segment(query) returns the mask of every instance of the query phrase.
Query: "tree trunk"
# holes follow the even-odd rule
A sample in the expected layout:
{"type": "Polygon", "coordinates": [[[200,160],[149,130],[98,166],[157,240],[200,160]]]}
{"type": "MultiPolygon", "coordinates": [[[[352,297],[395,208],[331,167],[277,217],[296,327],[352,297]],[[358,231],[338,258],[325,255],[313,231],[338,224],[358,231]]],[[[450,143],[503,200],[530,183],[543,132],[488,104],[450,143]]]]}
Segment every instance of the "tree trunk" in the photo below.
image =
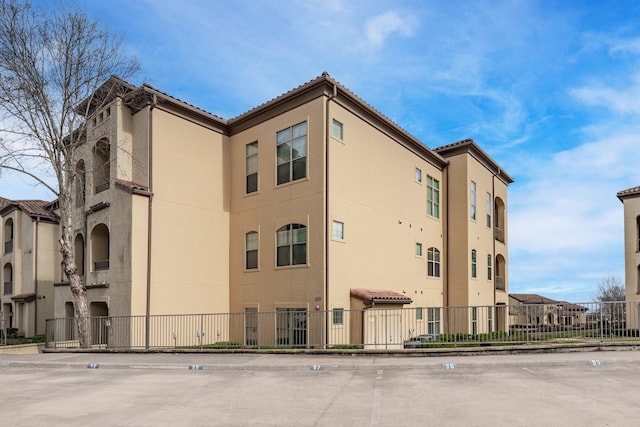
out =
{"type": "Polygon", "coordinates": [[[73,233],[72,220],[70,211],[72,206],[71,202],[70,191],[60,192],[60,199],[65,199],[64,203],[60,203],[60,218],[61,228],[60,249],[62,256],[62,267],[69,281],[70,289],[74,299],[74,309],[78,335],[79,345],[82,348],[89,348],[91,344],[91,332],[89,314],[89,310],[87,302],[86,285],[78,273],[78,269],[75,263],[73,245],[73,233]]]}

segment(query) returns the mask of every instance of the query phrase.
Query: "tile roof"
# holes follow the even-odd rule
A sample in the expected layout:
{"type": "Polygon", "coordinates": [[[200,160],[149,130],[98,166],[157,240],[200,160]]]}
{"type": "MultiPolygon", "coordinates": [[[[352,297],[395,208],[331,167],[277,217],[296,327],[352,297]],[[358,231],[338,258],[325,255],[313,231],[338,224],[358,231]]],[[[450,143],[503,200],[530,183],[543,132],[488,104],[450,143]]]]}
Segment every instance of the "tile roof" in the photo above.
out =
{"type": "Polygon", "coordinates": [[[435,148],[434,151],[446,158],[450,155],[458,154],[462,151],[472,152],[474,154],[478,157],[480,161],[485,163],[485,166],[498,176],[505,180],[507,184],[513,183],[514,179],[508,174],[471,138],[467,138],[459,141],[435,148]]]}
{"type": "Polygon", "coordinates": [[[622,201],[623,201],[623,199],[640,195],[640,186],[636,186],[628,189],[622,190],[617,193],[617,197],[622,201]]]}
{"type": "Polygon", "coordinates": [[[392,304],[396,303],[403,304],[409,304],[412,302],[411,298],[397,292],[389,290],[372,289],[352,288],[350,291],[351,296],[370,304],[374,303],[378,304],[383,303],[392,304]]]}
{"type": "Polygon", "coordinates": [[[1,210],[5,207],[11,203],[11,200],[0,197],[0,210],[1,210]]]}
{"type": "Polygon", "coordinates": [[[50,202],[39,200],[18,200],[12,201],[7,199],[3,199],[0,202],[0,210],[4,211],[13,208],[21,210],[31,217],[40,217],[56,221],[58,220],[58,216],[47,208],[50,204],[50,202]],[[8,200],[8,204],[3,202],[8,200]]]}
{"type": "Polygon", "coordinates": [[[540,295],[534,294],[509,294],[509,296],[524,304],[555,304],[560,302],[540,295]]]}

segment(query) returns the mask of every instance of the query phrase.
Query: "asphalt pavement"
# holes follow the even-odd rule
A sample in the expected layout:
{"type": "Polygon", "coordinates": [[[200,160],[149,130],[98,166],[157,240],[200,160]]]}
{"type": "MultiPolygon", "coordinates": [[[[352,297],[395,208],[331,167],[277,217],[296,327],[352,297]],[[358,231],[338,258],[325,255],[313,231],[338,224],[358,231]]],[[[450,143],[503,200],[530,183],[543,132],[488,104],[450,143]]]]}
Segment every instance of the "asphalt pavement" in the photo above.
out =
{"type": "Polygon", "coordinates": [[[262,354],[152,353],[45,353],[16,355],[0,354],[0,426],[411,426],[636,426],[640,421],[640,398],[637,391],[640,380],[640,351],[626,350],[547,354],[503,354],[476,356],[448,355],[433,357],[413,355],[262,354]]]}

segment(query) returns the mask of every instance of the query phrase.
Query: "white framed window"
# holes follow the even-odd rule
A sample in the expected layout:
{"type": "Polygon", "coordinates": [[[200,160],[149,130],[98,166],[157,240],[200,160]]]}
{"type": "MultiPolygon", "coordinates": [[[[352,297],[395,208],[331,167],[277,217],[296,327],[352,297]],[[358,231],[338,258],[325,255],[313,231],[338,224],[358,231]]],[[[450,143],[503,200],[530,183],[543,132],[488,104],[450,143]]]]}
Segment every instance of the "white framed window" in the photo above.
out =
{"type": "Polygon", "coordinates": [[[427,175],[427,214],[435,218],[439,218],[439,198],[440,194],[439,185],[439,181],[431,176],[427,175]]]}
{"type": "Polygon", "coordinates": [[[487,278],[488,280],[492,280],[492,256],[493,255],[489,254],[487,256],[487,278]]]}
{"type": "Polygon", "coordinates": [[[478,331],[478,312],[477,307],[472,307],[472,333],[473,335],[477,335],[478,331]]]}
{"type": "Polygon", "coordinates": [[[418,321],[422,321],[423,319],[423,308],[421,307],[417,307],[415,313],[416,311],[416,320],[418,321]]]}
{"type": "Polygon", "coordinates": [[[422,171],[421,169],[416,167],[415,170],[415,181],[418,183],[422,183],[422,171]]]}
{"type": "Polygon", "coordinates": [[[304,178],[307,176],[307,123],[303,122],[296,125],[277,132],[277,183],[278,185],[304,178]]]}
{"type": "Polygon", "coordinates": [[[245,150],[246,181],[245,191],[247,195],[248,194],[258,191],[258,141],[246,145],[245,150]]]}
{"type": "Polygon", "coordinates": [[[428,277],[440,277],[440,251],[434,247],[430,247],[427,252],[428,258],[427,262],[428,268],[428,277]]]}
{"type": "Polygon", "coordinates": [[[258,241],[259,243],[258,232],[252,231],[245,234],[245,269],[258,269],[258,241]]]}
{"type": "Polygon", "coordinates": [[[343,326],[344,324],[344,309],[342,308],[334,308],[332,311],[332,322],[333,326],[343,326]]]}
{"type": "Polygon", "coordinates": [[[486,331],[490,333],[493,332],[493,307],[489,306],[488,308],[487,306],[487,323],[488,331],[486,331]]]}
{"type": "Polygon", "coordinates": [[[343,124],[335,119],[333,119],[332,126],[332,136],[340,140],[343,140],[343,124]]]}
{"type": "Polygon", "coordinates": [[[486,210],[487,214],[486,221],[486,226],[489,228],[493,227],[492,226],[492,205],[493,205],[491,193],[487,192],[486,197],[486,210]]]}
{"type": "Polygon", "coordinates": [[[470,218],[475,221],[476,219],[476,184],[473,180],[470,183],[470,218]]]}
{"type": "Polygon", "coordinates": [[[427,330],[429,334],[440,334],[440,308],[428,308],[427,312],[428,316],[428,326],[427,330]]]}
{"type": "Polygon", "coordinates": [[[473,278],[477,278],[477,252],[474,248],[471,252],[471,277],[473,278]]]}
{"type": "Polygon", "coordinates": [[[423,255],[423,248],[422,243],[416,242],[415,245],[415,255],[418,257],[422,257],[423,255]]]}
{"type": "Polygon", "coordinates": [[[344,223],[339,221],[333,220],[332,225],[332,235],[333,239],[340,240],[344,240],[344,223]]]}
{"type": "Polygon", "coordinates": [[[277,247],[276,266],[300,265],[307,263],[307,226],[299,224],[288,224],[277,230],[276,237],[277,247]]]}

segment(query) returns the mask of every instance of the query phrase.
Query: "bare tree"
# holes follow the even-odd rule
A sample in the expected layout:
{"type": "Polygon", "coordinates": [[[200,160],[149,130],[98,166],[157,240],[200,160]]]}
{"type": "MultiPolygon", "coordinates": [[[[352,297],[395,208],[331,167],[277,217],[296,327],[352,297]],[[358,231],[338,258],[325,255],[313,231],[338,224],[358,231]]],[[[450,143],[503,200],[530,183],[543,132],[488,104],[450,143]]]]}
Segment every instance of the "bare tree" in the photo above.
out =
{"type": "Polygon", "coordinates": [[[622,282],[621,278],[617,276],[610,276],[604,278],[598,285],[596,299],[601,302],[616,302],[625,301],[625,286],[622,282]]]}
{"type": "Polygon", "coordinates": [[[73,297],[80,346],[86,348],[92,343],[85,284],[80,275],[74,258],[72,212],[76,180],[74,164],[76,149],[87,139],[86,123],[93,113],[113,97],[116,85],[102,85],[114,74],[127,79],[139,69],[137,60],[122,54],[123,37],[113,35],[72,4],[58,1],[46,11],[36,9],[28,1],[0,0],[0,170],[11,171],[22,174],[49,189],[58,199],[61,235],[59,239],[63,270],[68,280],[73,297]]]}

